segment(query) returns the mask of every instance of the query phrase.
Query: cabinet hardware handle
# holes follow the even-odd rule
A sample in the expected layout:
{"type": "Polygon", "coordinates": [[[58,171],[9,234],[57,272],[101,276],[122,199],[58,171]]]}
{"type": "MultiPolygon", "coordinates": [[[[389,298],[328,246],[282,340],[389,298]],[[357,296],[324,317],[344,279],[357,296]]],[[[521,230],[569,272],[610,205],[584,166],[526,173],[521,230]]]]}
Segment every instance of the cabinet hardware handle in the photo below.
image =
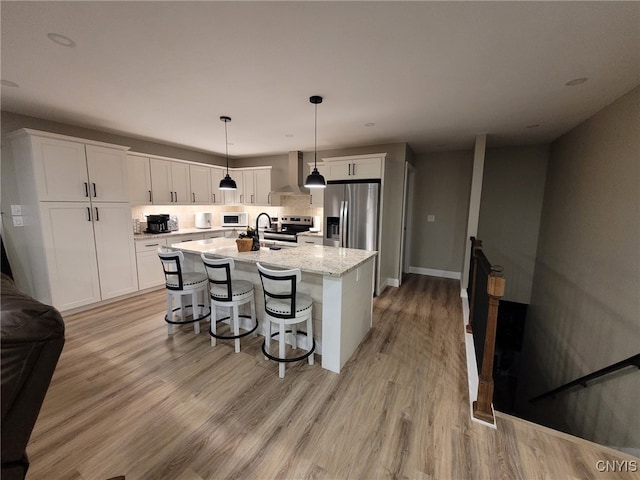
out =
{"type": "Polygon", "coordinates": [[[178,201],[177,190],[175,193],[174,191],[175,199],[176,204],[178,201]]]}
{"type": "Polygon", "coordinates": [[[311,244],[315,243],[312,241],[305,241],[305,243],[311,244]]]}
{"type": "Polygon", "coordinates": [[[354,167],[352,169],[354,177],[356,174],[356,165],[355,163],[351,165],[354,167]]]}
{"type": "Polygon", "coordinates": [[[250,203],[252,203],[253,205],[254,201],[254,196],[255,195],[251,194],[251,199],[250,203]]]}
{"type": "Polygon", "coordinates": [[[192,192],[193,202],[194,204],[196,201],[196,199],[195,194],[196,193],[192,192]]]}
{"type": "Polygon", "coordinates": [[[147,191],[149,192],[149,202],[152,202],[152,194],[151,190],[147,191]]]}
{"type": "Polygon", "coordinates": [[[348,174],[350,177],[351,173],[351,164],[348,164],[348,174]]]}
{"type": "Polygon", "coordinates": [[[314,204],[313,203],[312,195],[310,195],[310,205],[314,204]]]}
{"type": "Polygon", "coordinates": [[[96,221],[99,221],[99,218],[98,207],[95,207],[95,217],[96,221]]]}
{"type": "Polygon", "coordinates": [[[215,205],[216,201],[216,194],[214,193],[212,194],[213,198],[213,202],[215,205]]]}
{"type": "Polygon", "coordinates": [[[266,203],[271,204],[271,195],[269,192],[268,197],[268,202],[266,203]]]}
{"type": "Polygon", "coordinates": [[[174,202],[174,198],[173,196],[174,192],[172,191],[170,191],[171,200],[169,201],[174,202]]]}
{"type": "Polygon", "coordinates": [[[96,184],[97,183],[92,183],[93,189],[93,197],[97,197],[96,184]]]}
{"type": "Polygon", "coordinates": [[[243,196],[245,195],[241,194],[240,195],[240,203],[243,203],[243,196]]]}
{"type": "Polygon", "coordinates": [[[89,197],[88,187],[88,183],[87,182],[83,182],[84,184],[85,193],[85,197],[89,197]]]}
{"type": "Polygon", "coordinates": [[[87,209],[87,214],[88,216],[87,221],[91,222],[91,214],[90,207],[86,207],[87,209]]]}
{"type": "Polygon", "coordinates": [[[156,244],[145,244],[145,247],[152,247],[161,245],[158,243],[154,243],[156,244]]]}

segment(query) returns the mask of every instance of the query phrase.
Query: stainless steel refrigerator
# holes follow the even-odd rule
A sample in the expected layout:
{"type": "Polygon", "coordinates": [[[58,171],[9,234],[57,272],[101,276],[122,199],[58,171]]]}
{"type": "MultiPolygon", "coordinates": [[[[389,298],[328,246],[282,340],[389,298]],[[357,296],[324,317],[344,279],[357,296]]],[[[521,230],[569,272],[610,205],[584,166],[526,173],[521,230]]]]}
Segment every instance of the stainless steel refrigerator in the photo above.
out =
{"type": "Polygon", "coordinates": [[[380,181],[368,180],[362,182],[354,181],[328,181],[324,194],[324,208],[325,226],[324,245],[334,246],[370,250],[378,250],[379,207],[380,187],[380,181]]]}

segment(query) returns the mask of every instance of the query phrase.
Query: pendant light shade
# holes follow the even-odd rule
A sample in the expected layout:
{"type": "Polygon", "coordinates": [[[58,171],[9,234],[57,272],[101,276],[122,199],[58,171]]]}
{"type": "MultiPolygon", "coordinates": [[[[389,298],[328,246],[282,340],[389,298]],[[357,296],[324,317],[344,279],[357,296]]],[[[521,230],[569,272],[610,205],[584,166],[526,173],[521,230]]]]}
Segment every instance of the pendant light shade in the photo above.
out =
{"type": "Polygon", "coordinates": [[[220,181],[219,188],[221,190],[236,190],[237,188],[236,182],[230,177],[229,172],[228,146],[227,129],[227,123],[231,121],[231,118],[227,116],[221,116],[219,119],[225,123],[225,137],[226,159],[226,176],[220,181]]]}
{"type": "Polygon", "coordinates": [[[323,101],[323,98],[319,96],[310,96],[310,102],[315,105],[315,125],[314,138],[315,136],[314,145],[314,168],[310,175],[307,178],[304,185],[307,188],[326,188],[326,183],[325,178],[321,175],[317,168],[317,105],[323,101]]]}

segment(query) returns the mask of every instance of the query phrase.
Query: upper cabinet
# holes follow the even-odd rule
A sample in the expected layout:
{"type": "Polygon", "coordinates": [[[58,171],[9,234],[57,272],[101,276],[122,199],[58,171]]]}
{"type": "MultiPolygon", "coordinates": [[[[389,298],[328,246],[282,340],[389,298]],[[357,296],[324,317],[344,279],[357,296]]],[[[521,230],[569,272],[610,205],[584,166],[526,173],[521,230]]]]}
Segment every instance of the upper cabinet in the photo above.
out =
{"type": "Polygon", "coordinates": [[[32,135],[30,140],[35,168],[37,190],[41,201],[86,201],[125,202],[129,201],[126,168],[127,162],[126,149],[116,147],[87,144],[43,136],[32,135]]]}
{"type": "Polygon", "coordinates": [[[132,205],[143,205],[152,203],[152,190],[150,170],[150,159],[147,157],[128,154],[127,157],[127,165],[130,201],[132,205]]]}
{"type": "Polygon", "coordinates": [[[150,170],[152,190],[152,196],[153,204],[165,205],[172,204],[191,204],[191,195],[189,171],[189,164],[157,158],[150,158],[150,170]]]}
{"type": "Polygon", "coordinates": [[[191,204],[212,204],[212,198],[211,167],[204,165],[194,164],[190,164],[189,167],[190,182],[191,188],[191,204]]]}
{"type": "Polygon", "coordinates": [[[324,158],[322,164],[318,164],[318,169],[327,181],[334,180],[349,180],[378,179],[382,178],[384,160],[387,154],[370,154],[366,155],[362,155],[343,157],[324,158]]]}
{"type": "Polygon", "coordinates": [[[266,206],[271,204],[270,191],[271,193],[271,167],[253,167],[242,169],[230,169],[230,176],[236,181],[237,189],[234,191],[225,191],[225,204],[238,204],[247,205],[266,206]]]}
{"type": "Polygon", "coordinates": [[[224,191],[220,190],[219,187],[220,182],[224,177],[226,173],[224,169],[215,167],[211,167],[210,171],[211,183],[211,203],[215,205],[220,205],[224,204],[224,191]]]}

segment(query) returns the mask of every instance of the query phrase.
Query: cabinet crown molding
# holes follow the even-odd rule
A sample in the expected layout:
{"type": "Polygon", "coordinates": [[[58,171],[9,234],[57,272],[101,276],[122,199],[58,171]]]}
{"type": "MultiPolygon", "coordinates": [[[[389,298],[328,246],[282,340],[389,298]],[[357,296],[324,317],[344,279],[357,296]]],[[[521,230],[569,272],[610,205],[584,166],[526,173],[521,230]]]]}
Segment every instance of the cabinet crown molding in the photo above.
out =
{"type": "Polygon", "coordinates": [[[131,148],[130,147],[82,138],[42,131],[26,128],[24,128],[7,134],[7,139],[13,139],[22,136],[34,136],[68,141],[90,145],[98,146],[127,151],[131,148]]]}
{"type": "Polygon", "coordinates": [[[370,154],[365,154],[348,156],[332,157],[322,158],[322,162],[343,161],[356,161],[360,160],[376,158],[385,159],[388,153],[372,153],[370,154]]]}

